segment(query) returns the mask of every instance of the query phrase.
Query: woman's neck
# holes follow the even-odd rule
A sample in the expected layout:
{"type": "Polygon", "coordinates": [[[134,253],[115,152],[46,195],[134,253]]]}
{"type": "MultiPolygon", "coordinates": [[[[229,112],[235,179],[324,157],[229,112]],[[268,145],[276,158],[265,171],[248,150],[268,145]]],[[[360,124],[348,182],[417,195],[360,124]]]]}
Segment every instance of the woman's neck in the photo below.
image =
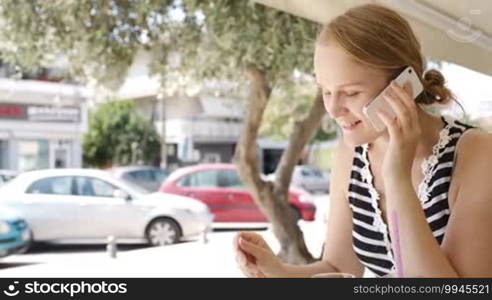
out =
{"type": "MultiPolygon", "coordinates": [[[[442,121],[440,116],[435,116],[428,113],[419,107],[418,108],[418,113],[419,123],[421,127],[422,136],[420,138],[416,149],[415,160],[420,160],[429,156],[432,152],[432,148],[438,141],[440,132],[444,125],[442,121]]],[[[387,131],[385,131],[382,136],[379,137],[375,140],[369,144],[371,152],[376,153],[377,156],[383,157],[388,147],[389,139],[389,135],[387,131]]]]}

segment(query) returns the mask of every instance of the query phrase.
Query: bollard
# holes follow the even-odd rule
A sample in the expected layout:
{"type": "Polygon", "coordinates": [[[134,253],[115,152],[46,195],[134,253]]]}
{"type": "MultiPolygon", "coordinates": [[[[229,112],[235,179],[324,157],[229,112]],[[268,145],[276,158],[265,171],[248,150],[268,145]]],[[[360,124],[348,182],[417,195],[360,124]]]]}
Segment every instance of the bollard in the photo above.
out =
{"type": "Polygon", "coordinates": [[[207,244],[209,241],[208,237],[208,233],[211,231],[211,227],[207,227],[207,229],[206,227],[202,234],[202,238],[203,244],[207,244]]]}
{"type": "Polygon", "coordinates": [[[107,247],[106,247],[108,255],[112,258],[116,259],[117,257],[117,244],[115,236],[111,235],[107,237],[107,247]]]}

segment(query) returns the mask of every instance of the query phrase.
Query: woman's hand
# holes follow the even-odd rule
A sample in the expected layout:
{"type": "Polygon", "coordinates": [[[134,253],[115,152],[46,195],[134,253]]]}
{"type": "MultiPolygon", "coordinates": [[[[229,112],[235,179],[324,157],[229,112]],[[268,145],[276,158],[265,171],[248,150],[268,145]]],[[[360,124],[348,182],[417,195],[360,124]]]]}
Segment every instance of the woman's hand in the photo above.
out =
{"type": "Polygon", "coordinates": [[[239,232],[234,239],[234,248],[236,252],[236,260],[240,268],[245,275],[249,277],[283,277],[284,270],[284,266],[280,259],[276,256],[260,234],[248,232],[239,232]]]}
{"type": "Polygon", "coordinates": [[[312,276],[311,278],[356,278],[356,276],[352,274],[346,273],[320,273],[312,276]]]}
{"type": "Polygon", "coordinates": [[[393,80],[388,88],[383,95],[386,100],[391,106],[396,115],[395,119],[391,119],[384,111],[379,111],[378,115],[387,127],[389,135],[389,141],[388,148],[383,161],[382,170],[382,174],[388,178],[399,180],[411,178],[411,172],[416,150],[416,146],[421,136],[421,130],[418,118],[417,105],[413,99],[411,85],[408,81],[404,88],[399,87],[393,80]]]}

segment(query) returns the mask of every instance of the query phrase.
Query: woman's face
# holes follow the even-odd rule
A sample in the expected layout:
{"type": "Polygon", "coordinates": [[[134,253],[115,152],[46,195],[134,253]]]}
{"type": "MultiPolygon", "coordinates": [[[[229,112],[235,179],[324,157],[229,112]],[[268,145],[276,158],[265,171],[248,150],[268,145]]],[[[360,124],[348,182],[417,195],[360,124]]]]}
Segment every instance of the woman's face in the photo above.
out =
{"type": "Polygon", "coordinates": [[[372,141],[382,134],[374,130],[369,121],[363,113],[363,107],[373,99],[385,88],[388,83],[388,74],[380,69],[376,69],[360,63],[355,60],[342,49],[335,44],[329,45],[317,43],[315,50],[314,62],[314,66],[317,83],[322,88],[324,107],[329,114],[343,130],[343,138],[346,143],[353,146],[364,144],[372,141]]]}

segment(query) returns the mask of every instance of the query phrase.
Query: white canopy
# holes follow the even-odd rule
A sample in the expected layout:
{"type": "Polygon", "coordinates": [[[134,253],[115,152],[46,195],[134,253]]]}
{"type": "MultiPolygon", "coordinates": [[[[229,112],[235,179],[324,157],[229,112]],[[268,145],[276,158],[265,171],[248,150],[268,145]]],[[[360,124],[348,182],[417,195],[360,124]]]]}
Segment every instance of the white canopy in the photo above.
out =
{"type": "Polygon", "coordinates": [[[406,17],[419,38],[425,56],[458,64],[485,74],[492,75],[492,21],[492,0],[440,0],[436,1],[426,0],[375,0],[371,1],[365,0],[253,0],[259,3],[299,16],[321,23],[325,23],[336,16],[353,6],[368,3],[379,3],[394,9],[406,17]]]}

